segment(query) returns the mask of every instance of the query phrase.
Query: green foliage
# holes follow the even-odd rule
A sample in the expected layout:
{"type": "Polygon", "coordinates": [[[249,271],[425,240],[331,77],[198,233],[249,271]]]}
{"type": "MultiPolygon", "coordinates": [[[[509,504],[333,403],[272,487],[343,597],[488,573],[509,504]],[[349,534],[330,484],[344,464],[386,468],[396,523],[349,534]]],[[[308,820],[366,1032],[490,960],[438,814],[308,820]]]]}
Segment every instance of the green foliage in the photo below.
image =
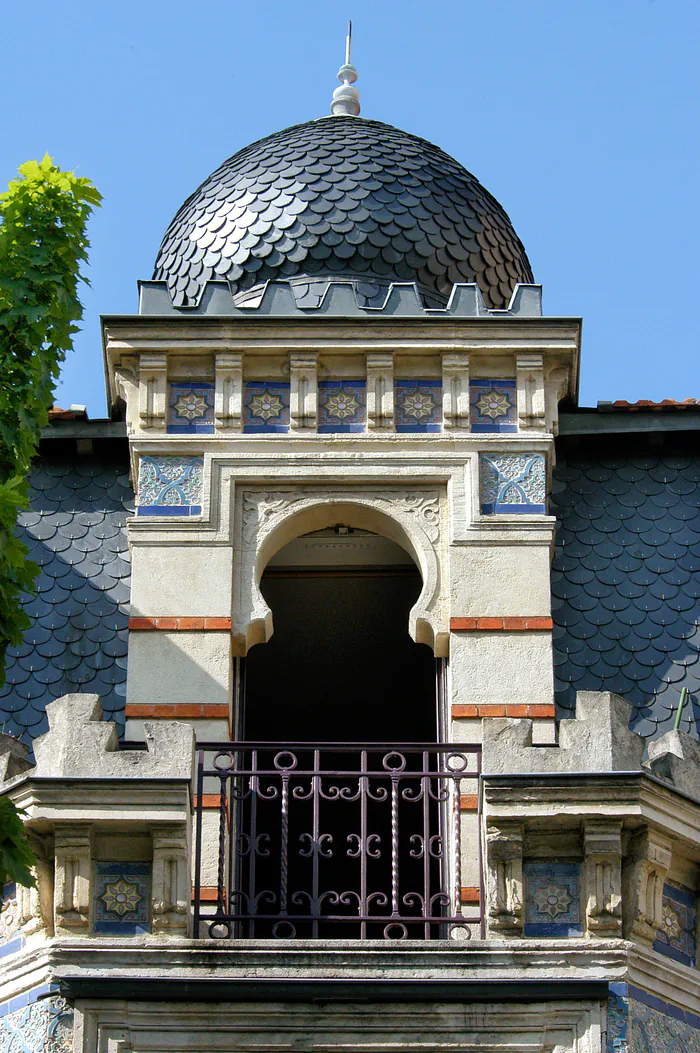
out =
{"type": "Polygon", "coordinates": [[[26,560],[27,550],[14,535],[17,513],[27,505],[25,479],[38,445],[41,427],[47,423],[56,381],[83,311],[78,295],[79,282],[86,281],[79,269],[87,260],[86,224],[90,215],[102,198],[89,180],[58,169],[47,154],[41,162],[30,161],[20,167],[18,176],[0,197],[0,686],[4,680],[2,669],[6,647],[18,644],[27,622],[20,603],[21,594],[31,589],[38,568],[26,560]]]}
{"type": "Polygon", "coordinates": [[[27,842],[22,821],[14,804],[8,797],[0,797],[0,883],[13,882],[26,887],[35,887],[35,880],[29,869],[37,862],[27,842]]]}

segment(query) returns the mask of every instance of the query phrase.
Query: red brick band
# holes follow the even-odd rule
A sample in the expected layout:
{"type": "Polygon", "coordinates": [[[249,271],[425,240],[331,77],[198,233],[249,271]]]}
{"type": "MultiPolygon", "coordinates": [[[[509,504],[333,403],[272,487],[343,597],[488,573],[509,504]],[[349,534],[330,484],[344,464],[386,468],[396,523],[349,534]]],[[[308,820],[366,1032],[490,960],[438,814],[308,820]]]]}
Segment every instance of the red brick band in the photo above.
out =
{"type": "Polygon", "coordinates": [[[232,619],[228,617],[143,617],[139,616],[129,618],[128,627],[130,631],[230,631],[232,627],[232,619]]]}
{"type": "Polygon", "coordinates": [[[227,703],[216,704],[194,703],[172,703],[168,704],[126,704],[125,709],[125,718],[190,718],[217,718],[227,720],[229,715],[229,707],[227,703]]]}
{"type": "Polygon", "coordinates": [[[467,904],[478,905],[480,902],[480,889],[477,887],[461,887],[460,893],[460,899],[462,904],[467,904]]]}
{"type": "MultiPolygon", "coordinates": [[[[200,886],[200,902],[205,903],[217,903],[219,898],[218,888],[214,886],[200,886]]],[[[192,901],[194,901],[195,895],[195,889],[192,885],[191,894],[192,901]]],[[[226,898],[226,894],[224,889],[224,902],[226,898]]]]}
{"type": "Polygon", "coordinates": [[[466,618],[450,618],[450,630],[454,632],[495,631],[551,631],[553,627],[553,621],[551,617],[492,617],[466,618]]]}
{"type": "MultiPolygon", "coordinates": [[[[202,795],[202,809],[219,809],[221,806],[221,795],[219,794],[206,793],[202,795]]],[[[198,804],[198,795],[194,795],[194,807],[196,808],[198,804]]]]}
{"type": "Polygon", "coordinates": [[[460,794],[460,811],[478,811],[478,796],[475,794],[460,794]]]}
{"type": "Polygon", "coordinates": [[[556,714],[554,704],[452,704],[452,719],[465,718],[500,717],[525,718],[554,718],[556,714]]]}

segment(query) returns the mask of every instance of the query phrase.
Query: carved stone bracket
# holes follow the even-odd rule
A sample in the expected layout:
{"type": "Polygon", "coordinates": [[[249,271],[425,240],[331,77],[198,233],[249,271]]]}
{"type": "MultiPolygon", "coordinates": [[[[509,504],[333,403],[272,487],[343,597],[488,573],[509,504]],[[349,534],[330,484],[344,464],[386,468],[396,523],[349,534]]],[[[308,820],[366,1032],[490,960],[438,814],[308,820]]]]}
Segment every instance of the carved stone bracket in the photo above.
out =
{"type": "Polygon", "coordinates": [[[545,429],[545,412],[544,360],[542,354],[528,354],[516,356],[517,398],[519,425],[520,429],[545,429]]]}
{"type": "Polygon", "coordinates": [[[446,429],[459,429],[470,430],[470,411],[469,358],[468,354],[444,354],[442,361],[443,385],[443,411],[444,425],[446,429]]]}
{"type": "Polygon", "coordinates": [[[593,935],[615,937],[621,936],[622,926],[621,863],[621,821],[585,820],[583,827],[583,840],[584,846],[586,914],[588,932],[593,935]]]}
{"type": "Polygon", "coordinates": [[[315,428],[317,420],[317,374],[318,370],[317,355],[313,353],[290,355],[290,416],[292,430],[307,429],[315,428]]]}
{"type": "Polygon", "coordinates": [[[152,888],[153,908],[153,932],[179,935],[187,935],[190,886],[189,881],[189,848],[186,830],[175,829],[170,825],[153,825],[151,829],[153,845],[153,884],[152,888]]]}
{"type": "Polygon", "coordinates": [[[259,590],[260,577],[269,559],[289,541],[307,532],[344,521],[383,534],[403,546],[417,561],[423,580],[423,589],[410,615],[409,630],[415,640],[433,646],[438,654],[447,641],[448,627],[444,623],[442,598],[440,594],[439,547],[441,536],[441,503],[439,492],[407,489],[365,489],[353,491],[312,490],[305,488],[269,491],[243,491],[240,500],[240,539],[234,561],[237,569],[236,608],[234,615],[234,641],[243,654],[254,643],[266,641],[272,632],[271,613],[259,590]]]}
{"type": "Polygon", "coordinates": [[[54,901],[55,930],[58,935],[84,935],[89,932],[92,883],[91,877],[92,865],[92,827],[88,824],[77,824],[69,826],[60,826],[55,828],[55,878],[54,901]]]}
{"type": "Polygon", "coordinates": [[[239,352],[226,352],[215,355],[215,421],[218,429],[233,431],[240,431],[242,427],[243,379],[243,354],[239,352]]]}
{"type": "Polygon", "coordinates": [[[149,354],[141,354],[139,365],[139,415],[142,428],[165,429],[167,394],[167,355],[163,353],[153,353],[149,354]]]}
{"type": "Polygon", "coordinates": [[[367,421],[369,429],[389,429],[393,427],[394,419],[394,396],[393,357],[391,353],[376,353],[367,355],[366,367],[367,371],[367,421]]]}
{"type": "Polygon", "coordinates": [[[488,825],[486,835],[487,863],[487,925],[491,935],[518,937],[523,935],[523,844],[524,828],[521,822],[501,822],[497,825],[488,825]]]}
{"type": "Polygon", "coordinates": [[[672,842],[669,838],[649,828],[639,833],[630,846],[629,861],[625,867],[624,877],[626,889],[625,902],[626,906],[624,922],[625,938],[635,940],[648,946],[652,945],[663,922],[663,889],[672,860],[672,842]]]}

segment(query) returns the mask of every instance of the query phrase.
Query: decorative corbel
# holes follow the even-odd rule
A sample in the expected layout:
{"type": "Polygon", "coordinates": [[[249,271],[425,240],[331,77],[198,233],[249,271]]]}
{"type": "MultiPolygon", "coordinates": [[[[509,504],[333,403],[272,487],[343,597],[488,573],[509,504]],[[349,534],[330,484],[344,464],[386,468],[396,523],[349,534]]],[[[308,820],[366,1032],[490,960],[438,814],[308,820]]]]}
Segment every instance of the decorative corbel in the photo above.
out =
{"type": "Polygon", "coordinates": [[[648,827],[636,836],[630,847],[630,856],[623,873],[625,888],[624,934],[627,939],[635,940],[648,946],[652,945],[663,922],[663,889],[672,861],[672,844],[669,838],[648,827]]]}
{"type": "Polygon", "coordinates": [[[490,934],[518,937],[523,935],[523,840],[524,828],[522,823],[514,821],[488,826],[486,834],[487,874],[487,923],[490,934]]]}
{"type": "Polygon", "coordinates": [[[243,405],[243,354],[239,352],[226,352],[215,355],[215,419],[217,429],[238,432],[242,430],[243,405]]]}
{"type": "Polygon", "coordinates": [[[152,897],[153,903],[153,933],[179,934],[186,935],[188,927],[190,892],[189,869],[189,848],[186,830],[163,825],[152,827],[153,853],[152,897]]]}
{"type": "Polygon", "coordinates": [[[114,379],[115,395],[122,399],[126,407],[127,435],[133,435],[138,425],[139,388],[139,379],[138,360],[134,355],[123,358],[119,366],[114,369],[114,379]]]}
{"type": "Polygon", "coordinates": [[[167,383],[167,355],[163,353],[141,353],[139,364],[139,415],[141,427],[164,430],[166,421],[167,383]]]}
{"type": "Polygon", "coordinates": [[[584,864],[587,930],[590,935],[613,937],[620,937],[622,932],[621,857],[621,821],[585,820],[583,826],[584,864]]]}
{"type": "Polygon", "coordinates": [[[443,354],[442,359],[443,391],[443,410],[444,428],[449,429],[455,429],[470,430],[470,411],[469,358],[468,354],[443,354]]]}
{"type": "Polygon", "coordinates": [[[85,824],[56,827],[54,840],[55,862],[54,907],[55,929],[57,935],[82,935],[88,933],[90,924],[90,910],[92,890],[92,831],[90,826],[85,824]]]}
{"type": "Polygon", "coordinates": [[[317,387],[318,357],[316,353],[290,354],[290,424],[292,430],[305,430],[315,428],[317,421],[317,387]]]}
{"type": "Polygon", "coordinates": [[[544,364],[542,354],[532,354],[516,355],[517,404],[519,425],[520,429],[535,429],[544,430],[546,426],[545,407],[544,364]]]}
{"type": "Polygon", "coordinates": [[[376,430],[387,430],[394,427],[394,394],[393,357],[392,353],[369,353],[366,357],[367,379],[367,416],[368,428],[376,430]]]}

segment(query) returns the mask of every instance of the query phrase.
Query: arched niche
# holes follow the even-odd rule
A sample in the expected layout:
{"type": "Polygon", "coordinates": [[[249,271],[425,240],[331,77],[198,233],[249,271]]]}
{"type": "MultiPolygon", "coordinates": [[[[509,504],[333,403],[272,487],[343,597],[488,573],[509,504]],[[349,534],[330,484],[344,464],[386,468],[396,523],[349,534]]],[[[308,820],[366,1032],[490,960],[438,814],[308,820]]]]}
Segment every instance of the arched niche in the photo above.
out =
{"type": "Polygon", "coordinates": [[[438,657],[445,657],[449,632],[444,622],[439,554],[440,526],[440,502],[438,493],[420,491],[366,492],[336,494],[278,490],[274,491],[247,491],[242,494],[237,549],[234,560],[236,609],[233,613],[234,646],[239,654],[245,654],[250,646],[268,641],[273,631],[272,614],[260,591],[260,580],[269,561],[289,542],[305,534],[342,523],[386,537],[402,547],[416,563],[422,577],[422,590],[409,616],[409,632],[414,642],[428,645],[438,657]]]}

